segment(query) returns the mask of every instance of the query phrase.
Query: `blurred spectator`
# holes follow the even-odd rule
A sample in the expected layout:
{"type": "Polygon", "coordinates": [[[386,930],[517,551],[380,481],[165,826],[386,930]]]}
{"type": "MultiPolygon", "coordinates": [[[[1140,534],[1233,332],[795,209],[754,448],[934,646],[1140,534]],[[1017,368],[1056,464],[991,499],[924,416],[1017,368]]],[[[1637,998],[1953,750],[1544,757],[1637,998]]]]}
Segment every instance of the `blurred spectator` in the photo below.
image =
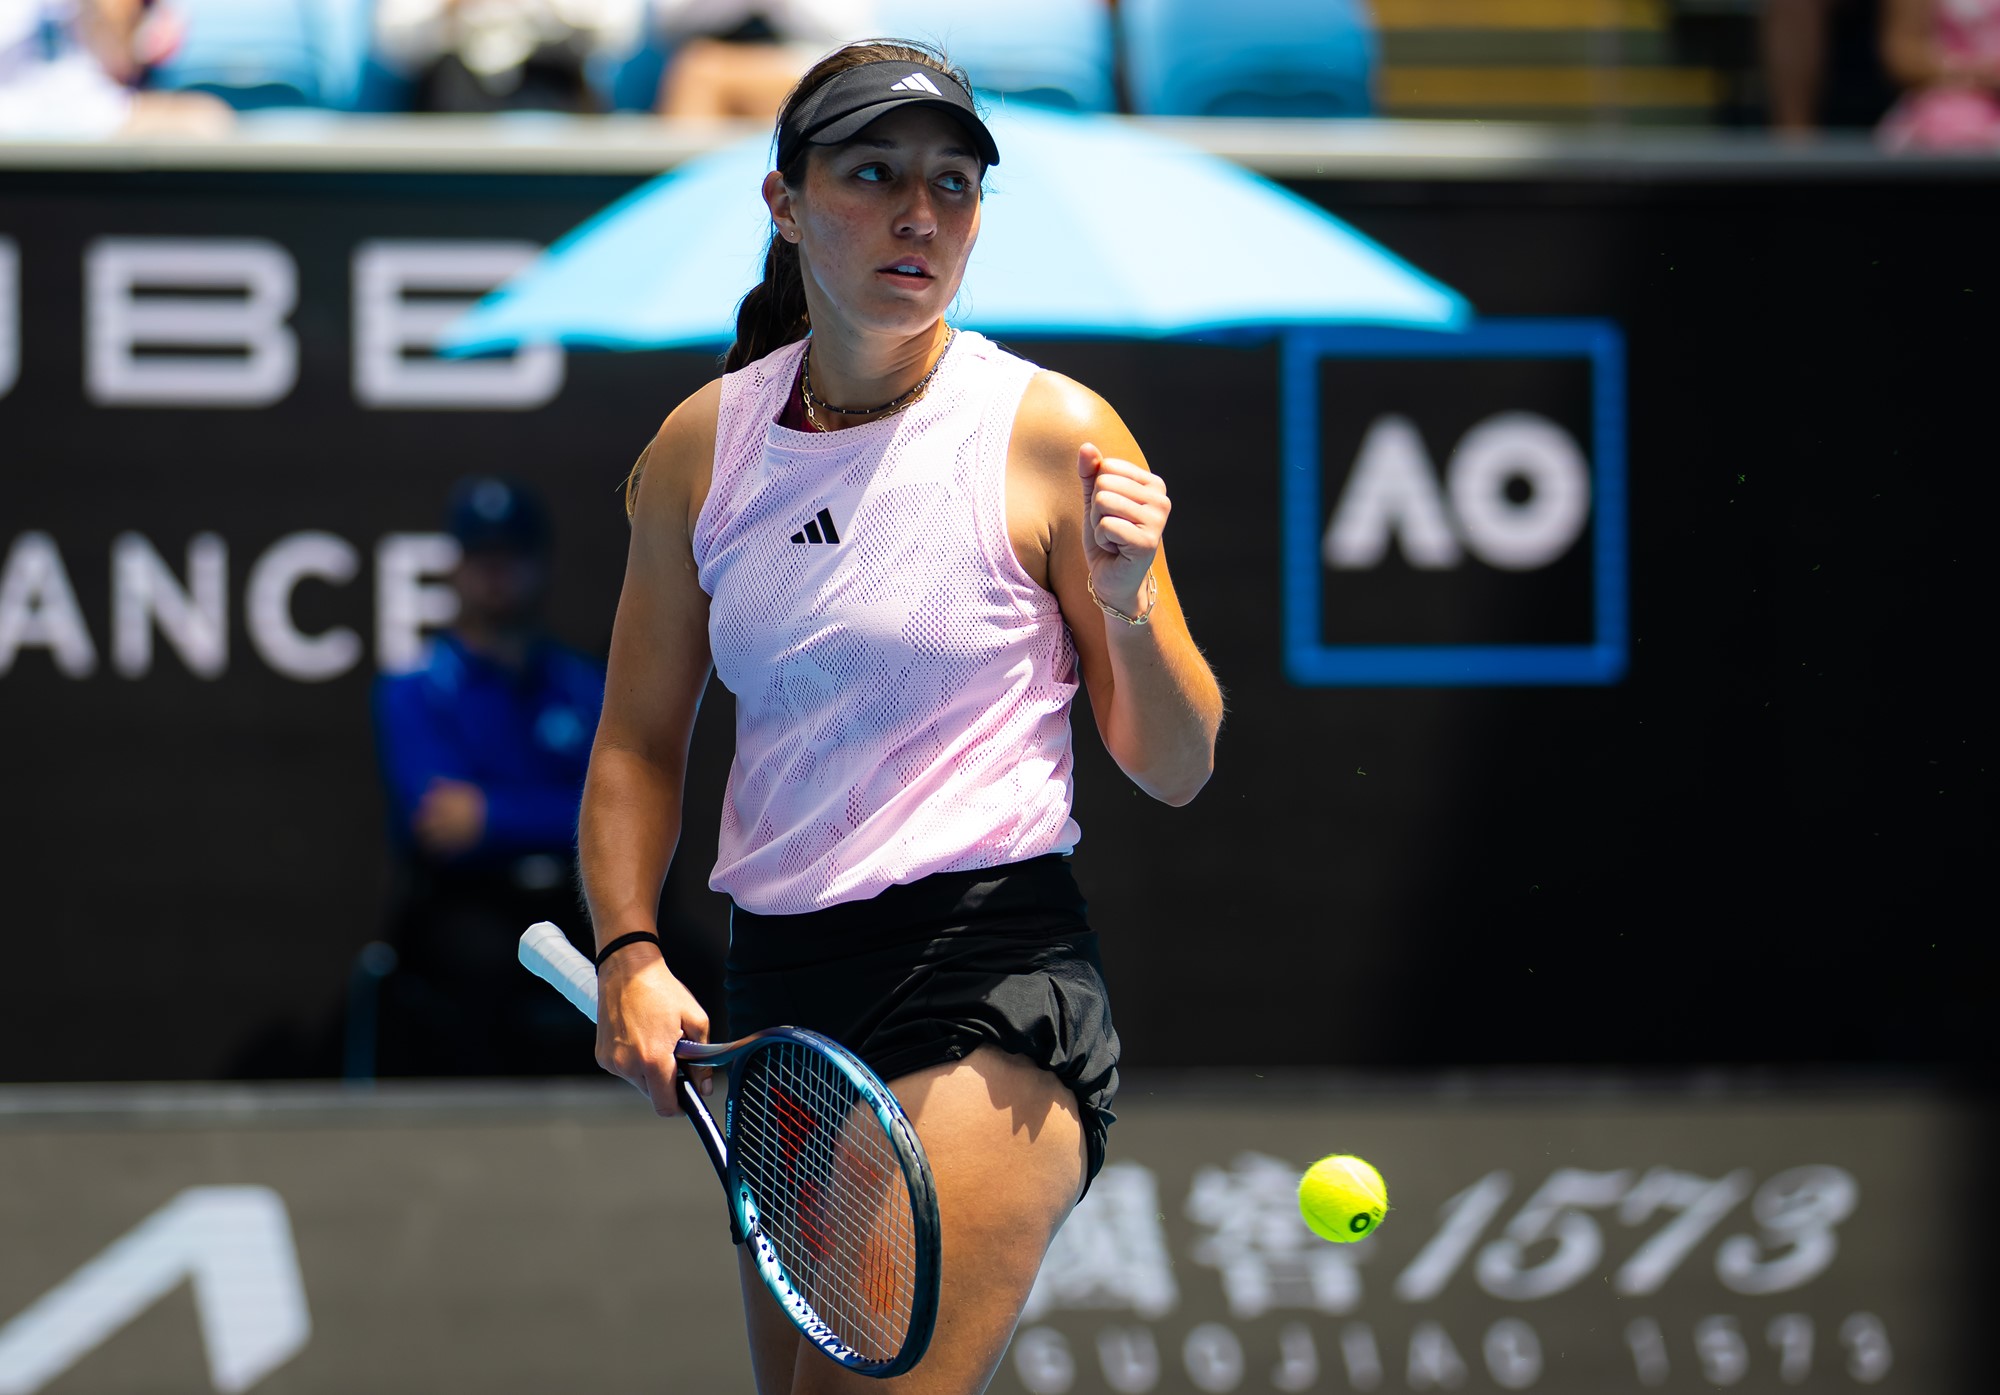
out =
{"type": "Polygon", "coordinates": [[[226,105],[208,94],[137,91],[148,70],[169,55],[178,42],[181,21],[170,7],[141,0],[0,0],[0,137],[67,138],[149,133],[207,135],[227,130],[233,116],[226,105]]]}
{"type": "Polygon", "coordinates": [[[2000,0],[1887,0],[1882,45],[1884,65],[1905,93],[1881,124],[1881,137],[1887,148],[1903,150],[2000,150],[2000,0]]]}
{"type": "Polygon", "coordinates": [[[774,116],[785,95],[813,62],[831,48],[873,35],[876,16],[873,0],[655,0],[654,12],[673,51],[660,88],[659,111],[669,117],[767,119],[774,116]]]}
{"type": "Polygon", "coordinates": [[[1880,55],[1882,0],[1768,0],[1764,12],[1762,42],[1770,122],[1780,132],[1801,136],[1823,127],[1865,128],[1874,126],[1896,95],[1884,71],[1880,55]]]}
{"type": "Polygon", "coordinates": [[[626,54],[636,47],[646,16],[647,0],[380,0],[374,23],[378,55],[383,64],[414,84],[413,109],[426,112],[492,112],[509,110],[594,111],[602,106],[590,79],[593,62],[600,57],[626,54]]]}
{"type": "Polygon", "coordinates": [[[518,967],[515,944],[527,925],[546,918],[566,926],[583,923],[572,881],[577,811],[603,694],[602,665],[553,641],[541,628],[539,613],[548,587],[550,530],[544,507],[525,487],[491,477],[463,481],[453,494],[448,526],[464,552],[452,578],[461,606],[454,627],[438,636],[420,669],[379,679],[375,695],[377,737],[401,885],[389,935],[399,966],[385,986],[378,1068],[386,1074],[527,1074],[590,1069],[589,1033],[573,1011],[518,967]]]}

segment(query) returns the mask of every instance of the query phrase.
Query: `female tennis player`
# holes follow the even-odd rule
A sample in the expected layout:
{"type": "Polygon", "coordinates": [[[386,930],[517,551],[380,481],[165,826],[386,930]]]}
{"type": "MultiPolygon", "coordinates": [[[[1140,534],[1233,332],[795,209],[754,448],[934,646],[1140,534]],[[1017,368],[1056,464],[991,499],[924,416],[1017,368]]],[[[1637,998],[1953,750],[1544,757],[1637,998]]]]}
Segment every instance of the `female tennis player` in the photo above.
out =
{"type": "MultiPolygon", "coordinates": [[[[1191,800],[1210,775],[1223,698],[1184,621],[1160,547],[1170,499],[1117,414],[1090,390],[945,322],[980,227],[982,177],[1001,157],[959,74],[922,47],[873,42],[833,52],[800,80],[778,117],[776,169],[762,186],[774,229],[762,283],[745,297],[724,374],[672,411],[633,473],[631,545],[581,819],[582,872],[600,954],[598,1060],[673,1114],[676,1040],[707,1039],[711,1020],[648,939],[680,824],[686,750],[711,666],[737,699],[736,740],[712,885],[733,899],[726,993],[732,1036],[784,1023],[819,1030],[855,1050],[891,1085],[916,1125],[936,1177],[943,1236],[941,1307],[930,1351],[896,1390],[954,1395],[984,1390],[1010,1338],[1050,1239],[1102,1163],[1118,1055],[1096,948],[1066,857],[1081,835],[1072,817],[1070,708],[1080,676],[1106,748],[1137,785],[1172,805],[1191,800]]],[[[812,1351],[746,1270],[747,1327],[759,1395],[844,1393],[872,1385],[812,1351]]]]}

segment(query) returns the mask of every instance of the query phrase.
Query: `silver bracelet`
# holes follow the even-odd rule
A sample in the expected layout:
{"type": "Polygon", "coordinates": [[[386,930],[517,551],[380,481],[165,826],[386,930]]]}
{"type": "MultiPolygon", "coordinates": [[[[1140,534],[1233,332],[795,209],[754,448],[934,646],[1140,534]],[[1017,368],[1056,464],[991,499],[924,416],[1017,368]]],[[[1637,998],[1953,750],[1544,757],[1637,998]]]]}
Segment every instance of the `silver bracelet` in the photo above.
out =
{"type": "Polygon", "coordinates": [[[1097,596],[1090,574],[1086,570],[1086,585],[1092,599],[1103,612],[1118,619],[1131,626],[1149,625],[1151,615],[1157,603],[1158,587],[1156,575],[1149,569],[1146,579],[1145,609],[1137,615],[1128,614],[1108,604],[1097,596]]]}

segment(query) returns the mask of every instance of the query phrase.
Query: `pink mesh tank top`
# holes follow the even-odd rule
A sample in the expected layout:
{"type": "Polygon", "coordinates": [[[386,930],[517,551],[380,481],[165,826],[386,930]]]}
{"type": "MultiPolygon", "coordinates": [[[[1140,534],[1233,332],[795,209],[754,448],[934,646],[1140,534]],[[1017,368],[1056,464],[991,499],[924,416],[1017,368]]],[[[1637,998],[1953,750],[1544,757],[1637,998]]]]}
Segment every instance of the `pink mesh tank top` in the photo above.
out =
{"type": "Polygon", "coordinates": [[[711,885],[751,912],[789,915],[862,899],[935,872],[981,868],[1072,849],[1081,833],[1073,819],[1069,709],[1077,687],[1075,651],[1055,598],[1026,574],[1010,544],[1005,517],[1006,460],[1015,410],[1037,368],[971,332],[959,333],[924,398],[898,415],[828,434],[799,432],[777,425],[807,345],[795,342],[723,379],[712,484],[692,537],[700,585],[711,598],[709,630],[716,671],[737,700],[736,741],[711,885]]]}

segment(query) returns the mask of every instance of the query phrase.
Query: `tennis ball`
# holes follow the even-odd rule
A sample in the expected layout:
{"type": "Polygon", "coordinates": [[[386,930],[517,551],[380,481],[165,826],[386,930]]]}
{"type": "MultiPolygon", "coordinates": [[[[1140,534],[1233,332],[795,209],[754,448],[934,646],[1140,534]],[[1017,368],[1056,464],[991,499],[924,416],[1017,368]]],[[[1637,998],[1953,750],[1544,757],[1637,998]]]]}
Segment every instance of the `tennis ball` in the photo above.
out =
{"type": "Polygon", "coordinates": [[[1313,1164],[1302,1177],[1298,1189],[1298,1203],[1303,1220],[1314,1233],[1327,1240],[1339,1243],[1355,1242],[1372,1233],[1386,1214],[1388,1201],[1385,1183],[1375,1168],[1362,1159],[1349,1155],[1330,1155],[1313,1164]]]}

